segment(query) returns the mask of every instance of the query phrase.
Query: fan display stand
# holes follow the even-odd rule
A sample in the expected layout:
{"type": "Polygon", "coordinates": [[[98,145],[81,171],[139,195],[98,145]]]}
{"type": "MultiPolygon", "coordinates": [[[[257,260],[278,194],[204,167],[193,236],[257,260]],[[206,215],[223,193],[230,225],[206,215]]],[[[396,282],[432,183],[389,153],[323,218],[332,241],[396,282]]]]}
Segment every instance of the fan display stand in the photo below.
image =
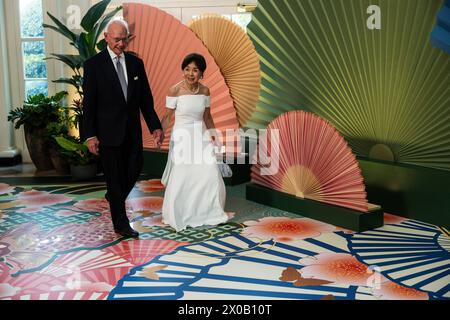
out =
{"type": "Polygon", "coordinates": [[[284,113],[275,119],[268,125],[267,130],[259,137],[258,146],[258,154],[254,155],[251,175],[252,183],[246,186],[246,199],[270,206],[357,231],[363,231],[383,226],[383,212],[380,206],[369,204],[362,174],[355,156],[345,140],[332,124],[315,114],[298,110],[284,113]]]}
{"type": "Polygon", "coordinates": [[[271,189],[252,183],[246,184],[246,199],[255,202],[317,220],[344,228],[360,232],[378,228],[383,226],[383,210],[378,206],[374,206],[369,212],[363,212],[321,202],[307,199],[298,198],[293,195],[271,189]]]}
{"type": "Polygon", "coordinates": [[[436,169],[404,164],[359,157],[357,158],[365,182],[368,200],[374,203],[380,204],[386,212],[404,217],[421,221],[448,228],[450,228],[450,172],[436,169]]]}

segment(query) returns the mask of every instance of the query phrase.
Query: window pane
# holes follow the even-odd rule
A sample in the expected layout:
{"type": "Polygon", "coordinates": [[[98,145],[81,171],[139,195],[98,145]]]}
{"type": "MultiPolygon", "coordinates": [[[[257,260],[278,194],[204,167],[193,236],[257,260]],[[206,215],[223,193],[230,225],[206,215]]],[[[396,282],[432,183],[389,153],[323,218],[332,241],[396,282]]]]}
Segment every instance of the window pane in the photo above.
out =
{"type": "Polygon", "coordinates": [[[233,14],[232,19],[232,21],[239,25],[245,30],[246,30],[247,26],[251,21],[252,17],[252,14],[246,13],[242,14],[233,14]]]}
{"type": "Polygon", "coordinates": [[[42,7],[42,0],[20,0],[20,13],[21,29],[21,33],[22,37],[44,37],[44,30],[42,26],[43,22],[42,7]]]}
{"type": "Polygon", "coordinates": [[[47,74],[45,60],[43,60],[45,57],[45,50],[44,41],[38,41],[34,42],[23,42],[23,51],[24,73],[25,79],[47,78],[47,74]]]}
{"type": "Polygon", "coordinates": [[[48,95],[48,85],[47,81],[25,81],[25,91],[26,97],[30,96],[31,95],[35,95],[41,93],[45,95],[48,95]]]}

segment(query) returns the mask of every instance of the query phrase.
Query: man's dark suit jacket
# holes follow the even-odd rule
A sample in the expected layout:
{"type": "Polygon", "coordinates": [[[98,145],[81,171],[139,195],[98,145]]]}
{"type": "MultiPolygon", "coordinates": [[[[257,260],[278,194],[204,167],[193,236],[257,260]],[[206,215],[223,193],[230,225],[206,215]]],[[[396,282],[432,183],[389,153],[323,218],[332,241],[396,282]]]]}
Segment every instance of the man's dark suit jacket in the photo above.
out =
{"type": "Polygon", "coordinates": [[[127,132],[131,135],[133,140],[142,141],[142,135],[140,119],[140,110],[151,133],[157,129],[161,129],[161,124],[154,109],[153,98],[144,66],[143,61],[134,55],[125,53],[125,58],[128,80],[128,101],[125,100],[114,64],[107,49],[87,60],[84,65],[83,88],[84,97],[83,102],[83,119],[81,136],[83,140],[96,135],[102,146],[119,146],[123,141],[127,132]]]}

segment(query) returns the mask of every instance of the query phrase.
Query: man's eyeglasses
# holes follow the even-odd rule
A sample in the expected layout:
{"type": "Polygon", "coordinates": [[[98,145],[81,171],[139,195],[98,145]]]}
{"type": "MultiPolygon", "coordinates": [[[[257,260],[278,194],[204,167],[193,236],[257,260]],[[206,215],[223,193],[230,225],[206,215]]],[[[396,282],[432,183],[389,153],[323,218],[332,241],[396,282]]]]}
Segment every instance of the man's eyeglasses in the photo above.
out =
{"type": "Polygon", "coordinates": [[[127,42],[129,41],[129,37],[124,37],[126,38],[112,38],[112,40],[116,43],[121,42],[119,41],[127,42]]]}

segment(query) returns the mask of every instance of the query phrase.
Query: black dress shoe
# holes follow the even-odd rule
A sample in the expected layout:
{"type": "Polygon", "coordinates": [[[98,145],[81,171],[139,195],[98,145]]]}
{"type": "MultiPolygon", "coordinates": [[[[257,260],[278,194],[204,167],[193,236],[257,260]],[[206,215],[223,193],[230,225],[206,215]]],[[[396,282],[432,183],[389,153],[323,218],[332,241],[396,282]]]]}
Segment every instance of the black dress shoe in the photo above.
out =
{"type": "Polygon", "coordinates": [[[119,229],[114,229],[114,231],[124,237],[131,238],[137,238],[139,235],[139,233],[130,227],[129,228],[118,230],[119,229]]]}

